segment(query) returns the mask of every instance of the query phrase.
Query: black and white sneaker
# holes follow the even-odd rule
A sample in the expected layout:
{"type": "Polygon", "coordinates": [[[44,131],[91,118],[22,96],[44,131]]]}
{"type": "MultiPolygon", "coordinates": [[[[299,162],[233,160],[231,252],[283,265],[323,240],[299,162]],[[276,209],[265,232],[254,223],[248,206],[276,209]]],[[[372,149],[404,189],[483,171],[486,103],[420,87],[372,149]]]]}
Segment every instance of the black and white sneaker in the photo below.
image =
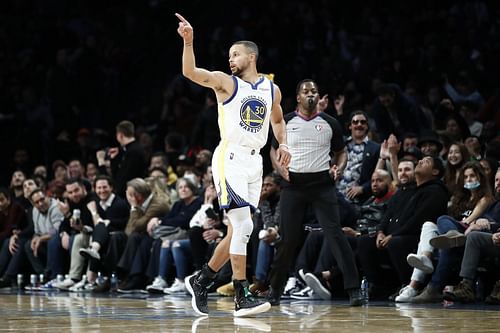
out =
{"type": "Polygon", "coordinates": [[[311,300],[318,299],[317,295],[316,295],[311,287],[307,286],[301,290],[290,295],[292,296],[289,296],[293,299],[302,300],[311,300]]]}
{"type": "Polygon", "coordinates": [[[331,300],[331,292],[327,284],[326,280],[322,277],[321,273],[309,273],[305,274],[305,280],[307,284],[321,299],[326,300],[331,300]]]}
{"type": "Polygon", "coordinates": [[[192,296],[192,301],[191,301],[193,309],[198,315],[203,316],[208,315],[209,312],[207,302],[208,295],[207,294],[208,288],[199,282],[203,280],[199,276],[199,272],[198,275],[191,275],[185,278],[185,284],[186,288],[192,296]]]}
{"type": "Polygon", "coordinates": [[[234,316],[236,317],[251,316],[260,313],[268,311],[271,307],[271,302],[254,299],[248,287],[248,282],[241,283],[240,281],[235,280],[233,282],[235,286],[235,299],[234,297],[235,305],[234,316]]]}

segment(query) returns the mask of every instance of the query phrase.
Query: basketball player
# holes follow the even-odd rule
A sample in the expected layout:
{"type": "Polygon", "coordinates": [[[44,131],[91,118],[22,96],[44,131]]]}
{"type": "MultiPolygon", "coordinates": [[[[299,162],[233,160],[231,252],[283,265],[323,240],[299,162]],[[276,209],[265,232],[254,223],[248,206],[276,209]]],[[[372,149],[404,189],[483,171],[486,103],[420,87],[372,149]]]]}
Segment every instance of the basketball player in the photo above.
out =
{"type": "Polygon", "coordinates": [[[279,163],[286,168],[290,160],[290,155],[286,141],[286,131],[281,106],[281,92],[277,85],[265,77],[258,74],[256,64],[259,53],[257,45],[249,41],[240,41],[233,44],[229,51],[229,65],[232,75],[217,71],[210,71],[196,67],[193,46],[193,28],[188,21],[176,13],[179,22],[178,32],[184,42],[182,61],[183,75],[194,82],[214,90],[217,98],[221,141],[215,150],[212,161],[213,175],[221,207],[226,210],[230,223],[227,235],[217,247],[212,257],[199,273],[186,278],[186,286],[192,296],[192,307],[198,315],[208,315],[207,290],[211,285],[218,270],[230,259],[233,272],[233,282],[235,289],[235,308],[234,315],[238,317],[252,315],[270,310],[270,303],[253,299],[248,289],[248,282],[246,278],[246,249],[253,227],[250,209],[257,207],[262,183],[262,158],[259,152],[266,142],[270,122],[276,139],[279,144],[276,152],[279,163]]]}

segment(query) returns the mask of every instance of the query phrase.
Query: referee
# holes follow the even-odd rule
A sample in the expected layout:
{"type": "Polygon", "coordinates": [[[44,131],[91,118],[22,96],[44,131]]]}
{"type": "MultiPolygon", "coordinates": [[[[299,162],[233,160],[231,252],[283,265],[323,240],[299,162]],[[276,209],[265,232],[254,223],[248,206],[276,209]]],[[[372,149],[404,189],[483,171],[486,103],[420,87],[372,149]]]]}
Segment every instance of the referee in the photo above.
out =
{"type": "Polygon", "coordinates": [[[280,233],[283,241],[277,250],[270,274],[270,290],[268,298],[272,305],[278,305],[283,289],[288,277],[289,269],[300,242],[303,227],[302,222],[307,206],[311,205],[316,217],[323,229],[326,239],[344,277],[344,287],[349,295],[351,306],[358,306],[362,304],[359,288],[359,278],[353,253],[341,229],[335,185],[334,181],[338,179],[346,165],[347,156],[342,135],[342,129],[337,120],[323,112],[318,111],[319,96],[317,83],[310,79],[305,79],[298,83],[296,90],[298,106],[296,111],[285,115],[287,139],[292,157],[288,170],[275,163],[274,152],[278,145],[275,141],[270,155],[273,163],[285,180],[281,196],[280,205],[281,214],[280,233]]]}

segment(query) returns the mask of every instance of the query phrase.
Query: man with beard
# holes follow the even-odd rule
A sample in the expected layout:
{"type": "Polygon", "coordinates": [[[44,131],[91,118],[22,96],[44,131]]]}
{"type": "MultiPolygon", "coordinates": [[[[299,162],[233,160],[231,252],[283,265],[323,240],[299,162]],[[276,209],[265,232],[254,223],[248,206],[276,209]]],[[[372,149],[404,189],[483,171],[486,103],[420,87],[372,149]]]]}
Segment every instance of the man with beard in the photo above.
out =
{"type": "Polygon", "coordinates": [[[30,199],[31,197],[31,193],[37,188],[34,180],[29,178],[24,180],[22,187],[23,189],[23,196],[22,201],[19,201],[20,205],[24,207],[27,221],[24,227],[20,226],[12,231],[12,235],[4,241],[0,251],[0,276],[4,276],[1,280],[0,284],[8,285],[9,282],[12,282],[15,275],[19,272],[20,266],[26,259],[25,257],[24,244],[30,240],[33,235],[34,229],[32,218],[33,207],[30,199]]]}
{"type": "Polygon", "coordinates": [[[15,170],[17,171],[14,171],[11,178],[10,187],[12,195],[12,199],[15,201],[22,201],[23,195],[23,183],[26,178],[26,176],[24,172],[20,170],[15,170]]]}
{"type": "MultiPolygon", "coordinates": [[[[37,188],[30,193],[30,199],[33,204],[32,218],[33,222],[34,234],[30,241],[26,242],[23,249],[35,273],[40,274],[44,274],[49,279],[55,279],[57,275],[63,273],[62,262],[58,259],[60,255],[51,249],[57,249],[60,242],[58,235],[60,225],[65,218],[59,208],[57,200],[49,197],[42,190],[37,188]]],[[[13,256],[9,268],[13,277],[15,272],[11,267],[15,264],[15,260],[19,260],[17,251],[13,256]]]]}
{"type": "Polygon", "coordinates": [[[92,194],[88,193],[82,180],[75,178],[70,178],[65,184],[67,198],[65,202],[59,202],[59,210],[64,214],[64,219],[59,229],[60,245],[59,251],[60,255],[65,250],[71,253],[70,264],[69,278],[62,281],[50,285],[60,289],[66,289],[72,286],[81,279],[82,273],[85,267],[85,260],[79,253],[80,248],[88,246],[89,240],[93,227],[93,223],[92,214],[86,205],[93,199],[92,194]],[[72,237],[73,241],[69,241],[72,237]]]}
{"type": "Polygon", "coordinates": [[[212,164],[214,181],[219,197],[220,207],[226,211],[230,223],[227,234],[216,248],[213,256],[200,273],[186,278],[186,286],[193,297],[192,304],[197,315],[208,315],[207,288],[213,281],[217,272],[230,259],[235,290],[235,309],[234,313],[236,317],[261,313],[270,309],[269,302],[261,302],[250,297],[246,275],[247,245],[254,227],[251,218],[251,209],[257,207],[262,183],[263,161],[259,153],[267,141],[270,124],[279,143],[277,150],[277,160],[286,168],[290,159],[281,105],[281,90],[270,79],[258,74],[257,65],[259,50],[257,45],[250,41],[240,41],[233,43],[229,51],[229,64],[232,76],[220,71],[210,71],[196,66],[193,44],[194,37],[192,25],[180,15],[176,14],[180,22],[178,32],[184,43],[182,59],[183,75],[195,83],[214,90],[218,104],[219,122],[221,142],[214,152],[212,164]]]}
{"type": "Polygon", "coordinates": [[[268,298],[272,305],[279,305],[281,295],[288,277],[288,273],[297,251],[301,245],[302,225],[307,206],[311,205],[313,211],[325,234],[325,240],[330,248],[344,276],[344,287],[349,294],[351,306],[360,306],[362,302],[359,290],[359,279],[354,257],[352,250],[341,229],[335,182],[340,176],[345,168],[347,157],[340,124],[335,119],[323,112],[319,112],[317,107],[320,99],[317,85],[312,79],[305,79],[298,83],[296,93],[298,105],[296,111],[285,116],[287,134],[293,158],[290,163],[289,171],[279,165],[274,157],[274,152],[278,145],[274,141],[271,156],[273,163],[284,179],[280,202],[281,218],[280,229],[281,243],[276,252],[270,275],[270,287],[268,298]]]}
{"type": "Polygon", "coordinates": [[[281,189],[280,187],[281,177],[275,171],[264,177],[262,190],[258,209],[256,211],[253,216],[255,227],[252,236],[252,241],[254,250],[253,257],[255,260],[253,266],[255,270],[255,283],[250,286],[250,291],[255,295],[262,296],[267,290],[266,282],[269,269],[273,259],[275,250],[275,244],[280,240],[279,232],[280,210],[279,206],[281,189]]]}
{"type": "Polygon", "coordinates": [[[390,295],[392,287],[385,278],[381,270],[381,263],[388,263],[397,272],[397,281],[393,281],[398,286],[409,283],[412,269],[407,263],[407,255],[416,250],[422,226],[426,221],[433,221],[446,212],[448,197],[448,191],[440,179],[445,170],[440,159],[436,157],[425,157],[420,160],[415,168],[416,188],[413,182],[413,175],[405,170],[409,162],[403,160],[399,163],[398,172],[402,189],[398,190],[389,202],[388,210],[382,219],[376,237],[361,236],[358,241],[358,257],[367,279],[372,287],[370,296],[376,298],[390,295]],[[407,179],[402,179],[403,174],[407,179]]]}
{"type": "MultiPolygon", "coordinates": [[[[25,210],[17,203],[12,200],[10,191],[6,188],[2,187],[0,190],[0,243],[4,249],[10,247],[10,240],[15,239],[17,234],[27,227],[28,222],[25,210]]],[[[4,278],[0,280],[0,287],[10,287],[11,280],[4,276],[4,278]]],[[[8,260],[8,258],[0,258],[2,269],[6,268],[8,260]]],[[[0,274],[4,274],[1,271],[0,274]]]]}

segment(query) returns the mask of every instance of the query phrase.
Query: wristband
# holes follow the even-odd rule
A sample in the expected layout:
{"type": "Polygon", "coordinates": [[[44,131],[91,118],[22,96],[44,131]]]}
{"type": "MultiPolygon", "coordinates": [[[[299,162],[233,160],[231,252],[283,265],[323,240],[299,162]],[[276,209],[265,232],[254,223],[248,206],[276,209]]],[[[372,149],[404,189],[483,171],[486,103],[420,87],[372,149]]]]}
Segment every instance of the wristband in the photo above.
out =
{"type": "Polygon", "coordinates": [[[280,145],[279,143],[279,148],[284,147],[288,150],[289,150],[289,146],[287,144],[281,143],[280,145]]]}

